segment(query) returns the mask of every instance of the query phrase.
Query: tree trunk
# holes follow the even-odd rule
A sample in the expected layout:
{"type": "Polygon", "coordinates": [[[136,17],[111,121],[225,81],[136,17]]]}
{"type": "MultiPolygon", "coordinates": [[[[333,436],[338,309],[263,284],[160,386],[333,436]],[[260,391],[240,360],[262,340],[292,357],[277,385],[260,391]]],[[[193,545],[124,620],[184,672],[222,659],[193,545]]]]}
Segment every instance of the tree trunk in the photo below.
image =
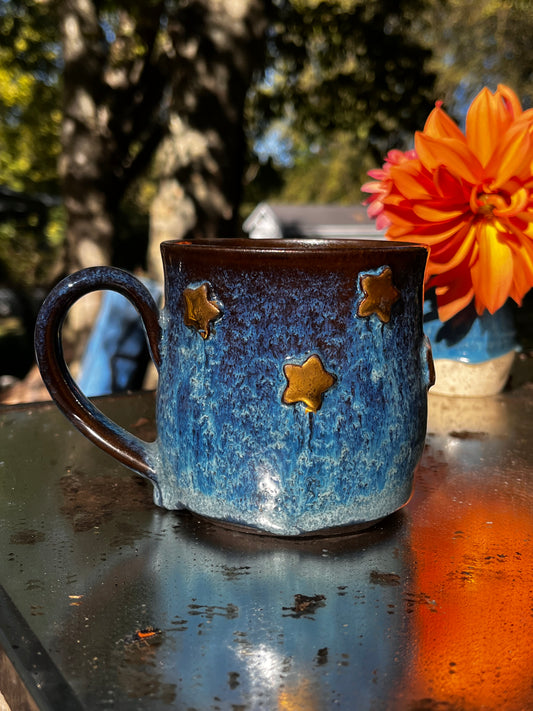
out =
{"type": "MultiPolygon", "coordinates": [[[[110,264],[113,230],[113,219],[106,183],[106,164],[105,127],[102,120],[103,107],[96,102],[105,58],[100,40],[101,32],[94,6],[82,0],[65,0],[61,5],[62,12],[61,23],[64,62],[63,91],[62,153],[59,162],[59,172],[62,180],[64,203],[66,211],[66,265],[69,273],[88,266],[110,264]]],[[[97,311],[99,300],[97,294],[85,298],[72,310],[69,320],[70,335],[82,350],[97,311]]]]}
{"type": "Polygon", "coordinates": [[[110,212],[111,196],[107,193],[111,176],[107,162],[106,149],[109,141],[108,120],[105,104],[101,101],[103,92],[101,86],[106,57],[98,16],[92,3],[81,0],[65,0],[62,4],[61,26],[63,41],[64,72],[63,77],[63,95],[62,152],[59,163],[59,170],[63,186],[64,200],[67,216],[67,237],[68,269],[73,270],[99,262],[105,264],[109,262],[113,229],[113,218],[110,212]]]}
{"type": "MultiPolygon", "coordinates": [[[[120,204],[127,189],[147,165],[163,135],[162,106],[165,102],[165,87],[168,81],[168,57],[157,49],[163,3],[152,2],[148,8],[133,1],[126,9],[117,6],[113,40],[104,34],[104,22],[98,13],[104,11],[95,0],[63,0],[59,3],[64,62],[63,93],[62,153],[59,168],[67,217],[66,234],[66,264],[69,272],[95,265],[111,264],[120,204]]],[[[99,295],[91,295],[81,300],[72,312],[69,325],[77,357],[83,348],[98,308],[99,295]]]]}
{"type": "Polygon", "coordinates": [[[239,235],[238,211],[241,198],[246,146],[244,131],[244,102],[254,73],[264,56],[263,43],[270,12],[270,0],[192,0],[169,19],[168,31],[177,57],[172,91],[170,129],[157,154],[156,171],[159,181],[159,190],[151,210],[149,269],[152,276],[161,279],[162,273],[159,246],[163,240],[197,237],[223,237],[239,235]]]}

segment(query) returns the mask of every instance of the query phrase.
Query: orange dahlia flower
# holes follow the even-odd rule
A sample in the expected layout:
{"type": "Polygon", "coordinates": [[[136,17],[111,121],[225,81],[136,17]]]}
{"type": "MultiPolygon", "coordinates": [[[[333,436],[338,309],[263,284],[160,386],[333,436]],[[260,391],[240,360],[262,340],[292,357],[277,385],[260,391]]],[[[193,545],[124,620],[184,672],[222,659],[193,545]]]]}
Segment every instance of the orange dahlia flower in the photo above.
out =
{"type": "Polygon", "coordinates": [[[371,194],[365,203],[378,228],[385,228],[388,239],[420,243],[430,248],[426,274],[426,288],[435,288],[440,319],[445,322],[474,300],[477,313],[482,314],[486,308],[492,314],[510,297],[519,305],[533,284],[533,109],[523,111],[519,100],[510,88],[500,85],[494,95],[485,87],[475,98],[467,113],[465,134],[443,110],[439,101],[429,116],[423,131],[415,133],[415,151],[390,151],[383,167],[368,174],[375,179],[362,186],[362,190],[371,194]]]}

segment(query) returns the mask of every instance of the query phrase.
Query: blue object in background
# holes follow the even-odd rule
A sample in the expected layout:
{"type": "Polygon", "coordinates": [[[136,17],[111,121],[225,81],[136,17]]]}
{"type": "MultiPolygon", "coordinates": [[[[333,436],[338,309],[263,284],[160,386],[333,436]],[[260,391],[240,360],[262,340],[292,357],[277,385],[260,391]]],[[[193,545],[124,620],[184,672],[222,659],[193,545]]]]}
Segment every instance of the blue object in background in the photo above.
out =
{"type": "Polygon", "coordinates": [[[499,357],[514,350],[518,350],[518,346],[514,321],[514,312],[510,301],[492,315],[486,310],[480,317],[476,312],[473,302],[445,323],[439,320],[435,292],[428,292],[424,304],[424,330],[431,343],[434,359],[446,359],[475,364],[499,357]]]}
{"type": "MultiPolygon", "coordinates": [[[[112,291],[105,291],[103,296],[100,310],[81,362],[80,373],[77,379],[79,386],[86,395],[90,397],[140,389],[149,359],[144,327],[136,309],[124,296],[112,291]]],[[[152,295],[158,305],[163,291],[156,281],[141,279],[152,295]]]]}

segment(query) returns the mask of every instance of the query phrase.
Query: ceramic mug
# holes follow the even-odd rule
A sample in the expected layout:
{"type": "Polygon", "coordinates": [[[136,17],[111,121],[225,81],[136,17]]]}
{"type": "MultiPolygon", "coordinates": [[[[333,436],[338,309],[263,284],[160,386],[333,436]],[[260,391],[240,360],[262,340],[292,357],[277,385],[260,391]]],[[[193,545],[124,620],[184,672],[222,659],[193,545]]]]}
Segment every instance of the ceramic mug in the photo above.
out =
{"type": "Polygon", "coordinates": [[[57,284],[41,308],[36,327],[36,354],[42,377],[57,405],[81,432],[116,459],[154,482],[154,502],[168,509],[186,509],[220,522],[247,527],[251,531],[282,535],[328,534],[370,525],[404,506],[411,496],[414,475],[425,441],[428,389],[433,382],[431,351],[422,329],[422,286],[427,253],[424,247],[380,241],[330,240],[275,240],[221,239],[163,243],[161,248],[165,274],[165,304],[161,314],[144,286],[128,273],[107,266],[85,269],[57,284]],[[109,289],[124,294],[140,312],[159,379],[156,407],[157,440],[145,443],[110,421],[81,392],[68,372],[61,350],[61,324],[70,306],[83,295],[98,289],[109,289]]]}

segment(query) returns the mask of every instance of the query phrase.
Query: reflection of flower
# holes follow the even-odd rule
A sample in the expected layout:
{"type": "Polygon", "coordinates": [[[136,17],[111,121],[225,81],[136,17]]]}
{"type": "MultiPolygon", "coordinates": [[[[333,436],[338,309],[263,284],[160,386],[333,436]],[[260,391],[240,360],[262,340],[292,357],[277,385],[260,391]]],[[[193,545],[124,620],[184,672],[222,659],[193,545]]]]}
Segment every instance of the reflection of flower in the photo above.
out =
{"type": "Polygon", "coordinates": [[[369,215],[375,219],[378,228],[387,228],[386,235],[389,239],[420,243],[430,248],[425,287],[436,287],[440,320],[447,321],[473,300],[478,315],[487,309],[493,314],[510,297],[520,305],[523,297],[533,285],[533,110],[523,111],[516,95],[509,87],[499,86],[494,95],[486,87],[475,98],[467,113],[465,133],[451,120],[438,103],[427,119],[424,130],[415,134],[415,150],[404,153],[391,150],[382,169],[368,173],[375,179],[361,188],[370,194],[366,201],[369,215]]]}
{"type": "MultiPolygon", "coordinates": [[[[469,466],[464,464],[466,474],[454,477],[453,505],[447,489],[437,486],[424,500],[424,524],[412,525],[410,541],[418,559],[413,578],[413,600],[411,617],[414,654],[409,665],[410,672],[403,681],[406,698],[423,699],[438,693],[438,701],[432,708],[473,710],[480,709],[531,709],[531,670],[533,666],[533,617],[531,613],[531,575],[533,552],[531,544],[531,511],[524,499],[526,486],[516,479],[514,492],[506,498],[494,485],[481,492],[475,478],[469,478],[469,466]]],[[[477,451],[476,467],[488,444],[498,449],[498,435],[491,433],[487,441],[469,442],[467,457],[477,451]]],[[[472,422],[464,413],[455,419],[471,432],[472,422]]],[[[488,466],[483,472],[490,478],[493,473],[488,466]]],[[[498,416],[502,417],[502,405],[500,401],[498,416]]],[[[446,452],[454,452],[454,446],[448,446],[446,452]]]]}

